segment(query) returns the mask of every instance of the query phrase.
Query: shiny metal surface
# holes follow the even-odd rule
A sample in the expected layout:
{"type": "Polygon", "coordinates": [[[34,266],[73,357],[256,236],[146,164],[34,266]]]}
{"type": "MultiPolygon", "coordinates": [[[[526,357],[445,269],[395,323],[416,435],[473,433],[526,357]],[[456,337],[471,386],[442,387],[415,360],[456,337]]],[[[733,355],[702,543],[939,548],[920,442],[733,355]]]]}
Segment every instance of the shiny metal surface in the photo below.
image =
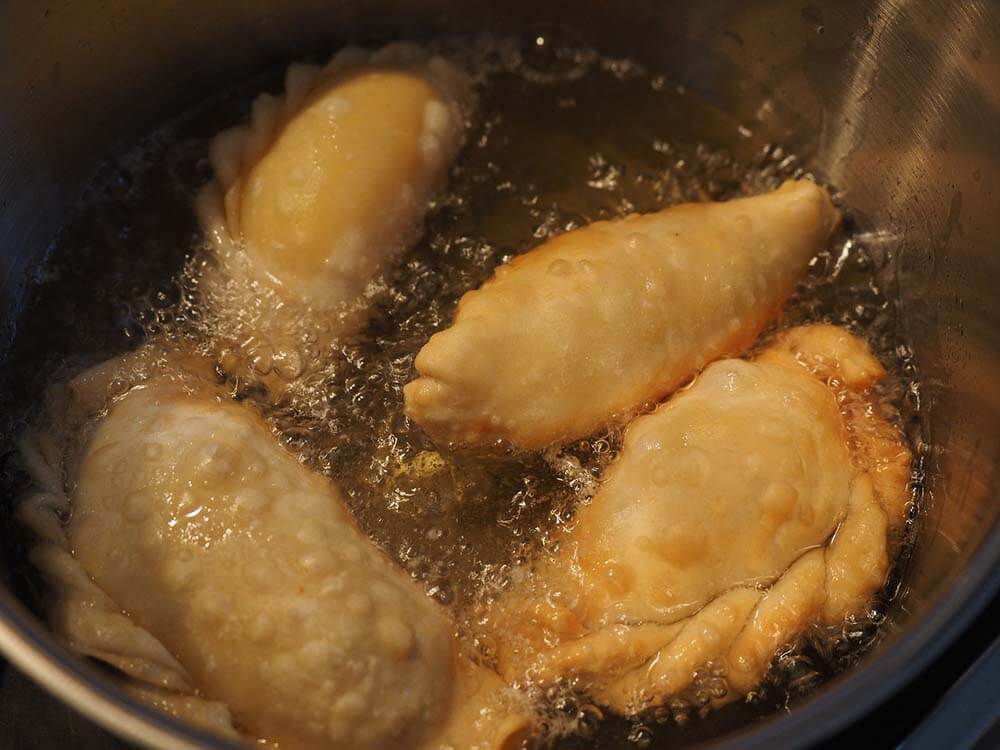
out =
{"type": "MultiPolygon", "coordinates": [[[[218,0],[191,5],[168,0],[83,2],[13,0],[0,4],[0,308],[4,342],[9,340],[23,290],[55,230],[97,162],[203,97],[272,63],[332,49],[343,42],[485,30],[514,34],[563,25],[606,52],[635,57],[747,122],[771,139],[793,146],[845,193],[872,245],[891,255],[899,273],[900,311],[923,375],[919,396],[928,404],[930,491],[919,543],[885,641],[857,668],[826,685],[787,714],[744,728],[734,740],[745,746],[799,745],[826,735],[882,700],[934,658],[1000,584],[1000,325],[1000,212],[996,208],[1000,166],[1000,5],[984,0],[838,0],[806,2],[703,0],[697,3],[633,0],[627,4],[557,0],[541,2],[331,0],[218,0]]],[[[44,629],[4,591],[0,591],[0,646],[12,660],[67,701],[119,732],[159,747],[199,746],[206,739],[113,694],[97,673],[77,663],[50,641],[44,629]]]]}

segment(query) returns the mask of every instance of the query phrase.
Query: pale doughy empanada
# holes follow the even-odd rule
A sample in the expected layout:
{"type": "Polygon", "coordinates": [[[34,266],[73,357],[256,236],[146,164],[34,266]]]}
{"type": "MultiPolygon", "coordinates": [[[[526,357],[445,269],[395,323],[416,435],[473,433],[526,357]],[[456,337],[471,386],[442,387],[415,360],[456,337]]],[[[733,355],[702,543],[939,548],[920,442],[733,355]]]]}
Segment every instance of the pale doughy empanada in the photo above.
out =
{"type": "MultiPolygon", "coordinates": [[[[54,626],[77,651],[104,660],[156,689],[134,688],[164,709],[232,734],[228,711],[240,732],[280,743],[282,748],[514,748],[529,724],[497,676],[462,657],[445,614],[357,528],[336,487],[283,449],[259,415],[215,392],[195,375],[178,370],[126,387],[94,425],[70,439],[65,468],[70,491],[60,503],[61,486],[46,487],[26,502],[28,522],[68,507],[72,517],[63,535],[52,522],[32,523],[45,537],[32,556],[54,586],[54,626]]],[[[101,392],[99,381],[112,382],[116,368],[107,365],[71,384],[59,407],[73,420],[89,410],[76,403],[101,392]]],[[[29,450],[41,484],[52,485],[52,451],[29,450]]]]}
{"type": "Polygon", "coordinates": [[[437,439],[475,445],[502,440],[526,450],[586,436],[613,419],[627,417],[643,404],[663,397],[717,357],[741,354],[777,313],[814,254],[824,245],[840,218],[824,189],[808,181],[796,181],[766,195],[714,204],[684,204],[650,215],[633,215],[619,221],[602,222],[562,235],[500,267],[489,282],[462,297],[452,327],[433,336],[420,352],[415,363],[420,377],[405,387],[406,413],[437,439]]]}
{"type": "Polygon", "coordinates": [[[628,714],[663,702],[691,686],[695,671],[711,662],[724,667],[731,698],[746,693],[760,683],[777,649],[815,623],[836,624],[863,611],[889,570],[890,538],[898,533],[907,513],[910,454],[900,434],[877,413],[869,388],[886,374],[862,341],[832,326],[809,326],[784,333],[753,361],[727,359],[708,366],[692,386],[629,426],[621,453],[590,503],[581,508],[554,555],[542,558],[523,583],[497,602],[491,615],[501,673],[509,679],[526,676],[541,681],[573,676],[600,701],[628,714]]]}
{"type": "Polygon", "coordinates": [[[250,125],[221,133],[209,146],[216,180],[199,197],[200,214],[221,267],[208,273],[202,285],[207,305],[234,339],[256,336],[249,348],[261,358],[280,357],[273,365],[282,374],[282,363],[293,376],[304,364],[282,362],[280,355],[301,357],[299,337],[304,332],[326,339],[352,333],[363,321],[369,308],[364,293],[385,267],[417,238],[432,191],[440,187],[465,133],[462,106],[470,85],[465,75],[441,57],[430,55],[415,45],[398,43],[371,53],[352,47],[339,52],[326,66],[294,65],[287,70],[284,96],[261,95],[254,103],[250,125]]]}

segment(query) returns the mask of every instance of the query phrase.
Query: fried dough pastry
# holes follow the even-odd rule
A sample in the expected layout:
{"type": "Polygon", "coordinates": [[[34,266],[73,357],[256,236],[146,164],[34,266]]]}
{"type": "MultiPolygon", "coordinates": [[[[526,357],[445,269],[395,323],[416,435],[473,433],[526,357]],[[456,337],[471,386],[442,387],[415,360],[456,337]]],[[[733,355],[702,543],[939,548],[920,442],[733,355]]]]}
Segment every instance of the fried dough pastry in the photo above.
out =
{"type": "Polygon", "coordinates": [[[165,710],[227,734],[241,733],[279,743],[282,748],[516,748],[529,725],[497,676],[461,656],[447,616],[357,528],[336,486],[285,451],[257,413],[218,394],[189,372],[161,373],[132,386],[112,363],[71,382],[58,402],[57,418],[72,434],[60,449],[57,430],[34,437],[24,451],[40,491],[23,505],[22,516],[44,537],[31,556],[54,586],[53,625],[75,651],[106,661],[131,677],[131,691],[165,710]],[[109,390],[121,392],[95,422],[81,416],[101,411],[103,404],[86,402],[109,390]]]}
{"type": "Polygon", "coordinates": [[[362,324],[369,308],[364,292],[386,267],[420,235],[424,213],[433,191],[440,186],[464,136],[462,105],[470,86],[465,74],[440,57],[430,55],[415,45],[398,43],[371,53],[352,47],[339,52],[325,67],[297,64],[288,69],[283,96],[262,95],[254,102],[250,124],[220,134],[210,144],[210,160],[216,177],[199,198],[200,215],[220,265],[203,283],[208,306],[229,328],[250,321],[253,350],[294,350],[290,332],[302,327],[323,339],[350,334],[362,324]]]}
{"type": "Polygon", "coordinates": [[[590,503],[582,508],[554,554],[540,560],[523,582],[497,601],[488,616],[501,673],[509,680],[551,681],[569,677],[601,703],[627,715],[660,704],[690,688],[700,667],[722,667],[731,700],[752,690],[763,679],[777,650],[814,624],[836,624],[863,613],[888,574],[892,546],[907,517],[910,454],[900,433],[880,416],[870,388],[886,374],[865,344],[843,329],[821,325],[793,329],[783,334],[753,360],[728,359],[709,365],[690,387],[628,427],[621,453],[590,503]]]}
{"type": "Polygon", "coordinates": [[[462,297],[452,327],[434,335],[415,359],[419,377],[405,387],[406,412],[435,439],[466,444],[488,444],[500,440],[527,450],[586,436],[608,422],[630,416],[639,406],[662,398],[716,358],[741,354],[778,312],[813,255],[823,246],[840,220],[825,189],[806,181],[791,181],[772,193],[723,203],[687,204],[611,222],[598,222],[556,238],[500,267],[489,282],[462,297]]]}

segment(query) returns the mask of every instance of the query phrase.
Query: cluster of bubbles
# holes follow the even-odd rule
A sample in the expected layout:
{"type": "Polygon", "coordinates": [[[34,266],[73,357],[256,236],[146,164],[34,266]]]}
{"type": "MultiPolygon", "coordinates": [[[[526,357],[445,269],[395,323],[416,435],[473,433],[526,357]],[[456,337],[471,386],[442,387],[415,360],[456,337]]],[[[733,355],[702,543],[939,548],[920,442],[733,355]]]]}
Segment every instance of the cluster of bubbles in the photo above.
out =
{"type": "MultiPolygon", "coordinates": [[[[434,200],[418,245],[366,294],[371,313],[366,327],[350,340],[328,345],[307,319],[292,325],[280,347],[264,342],[248,356],[237,331],[203,312],[198,287],[211,261],[188,211],[195,192],[210,176],[204,158],[206,138],[240,119],[259,82],[215,99],[196,113],[160,132],[110,175],[111,190],[95,189],[83,213],[108,216],[88,237],[134,254],[135,230],[122,237],[123,227],[139,225],[150,260],[112,287],[113,320],[100,323],[114,334],[79,339],[95,358],[157,336],[184,339],[217,360],[219,376],[237,397],[257,403],[286,446],[341,485],[360,526],[456,616],[459,632],[475,645],[477,609],[509,588],[517,572],[555,544],[579,503],[588,501],[601,474],[621,448],[620,428],[543,453],[451,450],[433,444],[403,414],[402,386],[414,377],[413,358],[431,334],[447,326],[460,295],[486,281],[498,265],[564,231],[592,222],[688,201],[718,200],[762,192],[808,172],[796,157],[779,146],[757,142],[747,127],[634,62],[608,58],[551,30],[542,30],[525,40],[444,40],[440,48],[475,73],[478,85],[466,149],[452,171],[447,191],[434,200]],[[173,242],[171,251],[157,245],[158,235],[173,242]]],[[[777,328],[809,321],[832,321],[863,333],[895,376],[885,388],[887,411],[906,431],[920,457],[919,389],[910,352],[902,345],[895,300],[893,240],[873,232],[862,233],[848,222],[844,235],[815,261],[777,328]]],[[[607,746],[650,747],[656,738],[687,724],[725,689],[723,676],[708,666],[687,694],[636,720],[608,717],[565,685],[543,694],[551,743],[589,739],[607,746]]],[[[900,578],[899,569],[867,620],[833,631],[812,632],[777,657],[771,675],[755,696],[759,705],[778,706],[852,663],[873,640],[900,578]]],[[[53,263],[79,257],[77,238],[70,231],[53,251],[53,263]]],[[[56,273],[40,282],[81,296],[56,273]]],[[[62,358],[75,364],[85,353],[66,346],[62,358]]],[[[245,315],[267,314],[266,303],[245,315]]]]}

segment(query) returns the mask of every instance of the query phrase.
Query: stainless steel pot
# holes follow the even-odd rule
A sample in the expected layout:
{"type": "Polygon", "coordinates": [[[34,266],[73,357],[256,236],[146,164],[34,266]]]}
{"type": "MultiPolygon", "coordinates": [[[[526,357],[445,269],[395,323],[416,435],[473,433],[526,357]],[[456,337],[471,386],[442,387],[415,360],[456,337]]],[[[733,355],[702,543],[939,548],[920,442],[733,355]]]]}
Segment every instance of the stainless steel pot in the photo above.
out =
{"type": "MultiPolygon", "coordinates": [[[[96,3],[8,1],[0,5],[0,304],[3,344],[9,343],[28,278],[97,161],[216,90],[267,66],[353,41],[472,32],[529,33],[536,28],[567,27],[606,52],[638,58],[780,142],[790,143],[841,189],[878,246],[899,266],[899,301],[922,374],[921,398],[927,403],[930,479],[921,535],[885,639],[857,668],[833,680],[791,710],[722,738],[746,746],[798,746],[828,735],[881,702],[941,653],[1000,586],[1000,304],[1000,213],[995,204],[1000,175],[1000,6],[987,0],[835,0],[807,2],[701,0],[697,3],[648,0],[614,3],[572,1],[324,0],[216,0],[202,3],[114,0],[96,3]]],[[[91,668],[69,655],[7,590],[0,588],[0,647],[10,660],[68,703],[123,736],[146,745],[177,748],[220,744],[128,699],[91,668]]]]}

